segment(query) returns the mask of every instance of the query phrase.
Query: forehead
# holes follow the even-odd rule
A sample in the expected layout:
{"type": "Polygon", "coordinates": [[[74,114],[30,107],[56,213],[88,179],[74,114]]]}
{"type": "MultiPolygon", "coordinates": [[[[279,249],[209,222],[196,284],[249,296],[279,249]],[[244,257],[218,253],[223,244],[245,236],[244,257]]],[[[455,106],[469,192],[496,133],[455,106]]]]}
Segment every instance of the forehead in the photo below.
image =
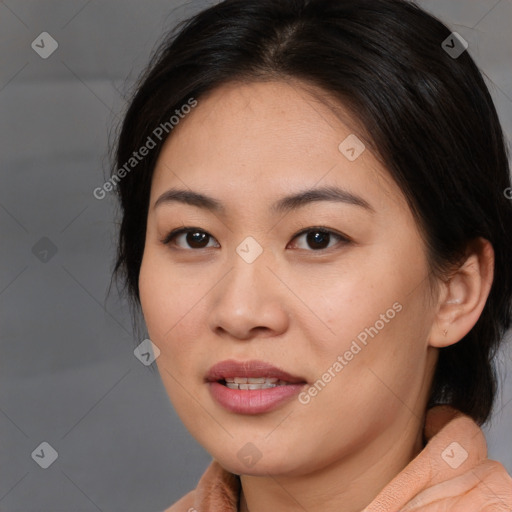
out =
{"type": "Polygon", "coordinates": [[[198,104],[173,130],[163,146],[153,175],[151,204],[167,188],[174,186],[202,191],[220,198],[237,198],[241,201],[254,201],[256,192],[258,197],[272,199],[308,187],[336,185],[372,197],[372,204],[392,201],[404,208],[405,202],[400,190],[387,171],[367,147],[355,160],[348,159],[344,151],[352,145],[358,153],[364,146],[358,146],[356,131],[360,133],[358,123],[341,109],[343,120],[324,103],[296,83],[274,82],[229,83],[198,99],[198,104]]]}

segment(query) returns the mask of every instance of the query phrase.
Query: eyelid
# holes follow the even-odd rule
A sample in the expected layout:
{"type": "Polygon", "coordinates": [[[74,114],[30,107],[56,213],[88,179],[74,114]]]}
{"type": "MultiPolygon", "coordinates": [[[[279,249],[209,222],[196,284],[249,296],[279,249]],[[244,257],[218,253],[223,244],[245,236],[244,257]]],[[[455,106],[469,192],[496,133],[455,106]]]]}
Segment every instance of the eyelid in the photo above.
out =
{"type": "MultiPolygon", "coordinates": [[[[323,226],[308,226],[300,230],[293,235],[292,236],[291,241],[302,235],[312,231],[321,231],[335,236],[339,241],[337,245],[340,243],[344,244],[352,242],[352,239],[345,234],[323,226]]],[[[163,239],[159,240],[162,244],[167,245],[176,237],[181,234],[191,232],[200,232],[205,234],[212,239],[216,240],[215,237],[203,229],[191,226],[183,226],[170,231],[163,239]]],[[[317,250],[310,250],[306,252],[319,253],[328,251],[336,246],[317,250]]],[[[183,250],[198,251],[201,249],[185,249],[183,250]]],[[[211,249],[211,247],[204,247],[200,250],[211,249]]]]}

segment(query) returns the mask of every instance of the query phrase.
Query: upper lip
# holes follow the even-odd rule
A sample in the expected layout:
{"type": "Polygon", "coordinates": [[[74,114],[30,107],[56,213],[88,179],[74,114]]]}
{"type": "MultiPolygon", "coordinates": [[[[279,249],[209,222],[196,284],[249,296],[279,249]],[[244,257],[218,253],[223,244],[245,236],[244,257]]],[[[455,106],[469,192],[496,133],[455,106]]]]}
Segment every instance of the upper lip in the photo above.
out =
{"type": "Polygon", "coordinates": [[[284,381],[292,383],[303,383],[307,381],[299,376],[295,376],[269,363],[258,360],[241,361],[231,360],[225,360],[213,365],[209,370],[206,376],[206,380],[210,382],[220,381],[226,378],[242,377],[253,378],[261,377],[270,378],[277,378],[284,381]]]}

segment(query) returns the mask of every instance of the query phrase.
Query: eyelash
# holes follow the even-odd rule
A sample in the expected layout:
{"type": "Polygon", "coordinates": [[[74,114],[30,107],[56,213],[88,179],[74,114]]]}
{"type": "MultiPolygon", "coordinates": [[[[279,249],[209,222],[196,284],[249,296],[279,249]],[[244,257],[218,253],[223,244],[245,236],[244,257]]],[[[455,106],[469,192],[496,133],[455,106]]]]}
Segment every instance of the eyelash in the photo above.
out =
{"type": "MultiPolygon", "coordinates": [[[[332,235],[338,239],[338,244],[345,245],[353,241],[350,238],[340,233],[321,226],[315,226],[304,229],[293,235],[292,240],[298,237],[311,232],[320,232],[326,234],[332,235]]],[[[195,233],[199,232],[205,234],[211,238],[215,238],[207,232],[199,228],[188,226],[173,230],[166,235],[160,242],[165,245],[169,245],[171,241],[181,234],[194,232],[195,233]]],[[[318,252],[327,251],[332,249],[336,246],[324,248],[315,250],[301,249],[309,252],[318,252]]],[[[211,249],[213,247],[204,247],[202,248],[193,248],[187,249],[179,248],[179,249],[195,251],[207,249],[211,249]]]]}

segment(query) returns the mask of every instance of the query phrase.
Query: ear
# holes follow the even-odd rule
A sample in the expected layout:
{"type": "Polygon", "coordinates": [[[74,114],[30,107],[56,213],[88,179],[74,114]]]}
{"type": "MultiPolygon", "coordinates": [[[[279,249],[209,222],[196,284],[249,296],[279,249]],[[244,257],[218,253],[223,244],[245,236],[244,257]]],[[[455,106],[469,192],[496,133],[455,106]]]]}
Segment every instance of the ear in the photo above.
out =
{"type": "Polygon", "coordinates": [[[475,239],[467,247],[467,259],[451,276],[448,280],[441,283],[437,313],[435,314],[429,337],[429,345],[440,348],[451,345],[461,340],[473,327],[480,316],[488,297],[494,277],[494,251],[490,241],[480,237],[475,239]]]}

